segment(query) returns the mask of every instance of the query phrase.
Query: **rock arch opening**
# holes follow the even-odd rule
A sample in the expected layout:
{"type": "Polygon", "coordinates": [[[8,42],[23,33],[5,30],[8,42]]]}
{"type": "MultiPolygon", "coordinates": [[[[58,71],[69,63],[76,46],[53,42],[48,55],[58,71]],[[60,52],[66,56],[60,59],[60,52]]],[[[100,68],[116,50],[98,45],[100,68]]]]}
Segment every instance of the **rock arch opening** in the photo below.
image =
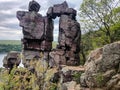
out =
{"type": "Polygon", "coordinates": [[[55,48],[56,48],[56,47],[58,44],[59,31],[59,18],[58,16],[55,20],[54,18],[54,24],[53,37],[53,44],[52,42],[53,46],[52,44],[53,48],[55,48]]]}

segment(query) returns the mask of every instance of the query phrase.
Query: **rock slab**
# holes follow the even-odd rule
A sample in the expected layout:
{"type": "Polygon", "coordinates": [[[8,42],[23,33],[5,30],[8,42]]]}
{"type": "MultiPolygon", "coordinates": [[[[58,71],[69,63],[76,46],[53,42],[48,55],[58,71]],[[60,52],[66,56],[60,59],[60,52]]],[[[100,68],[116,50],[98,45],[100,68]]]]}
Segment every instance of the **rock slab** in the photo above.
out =
{"type": "Polygon", "coordinates": [[[119,69],[120,65],[120,42],[116,42],[111,44],[106,45],[103,47],[95,50],[90,53],[84,67],[85,67],[85,73],[82,74],[81,78],[80,82],[81,80],[81,85],[84,87],[105,87],[103,86],[107,87],[108,90],[119,90],[120,88],[119,84],[120,80],[119,75],[120,77],[120,72],[119,74],[120,68],[119,69]]]}

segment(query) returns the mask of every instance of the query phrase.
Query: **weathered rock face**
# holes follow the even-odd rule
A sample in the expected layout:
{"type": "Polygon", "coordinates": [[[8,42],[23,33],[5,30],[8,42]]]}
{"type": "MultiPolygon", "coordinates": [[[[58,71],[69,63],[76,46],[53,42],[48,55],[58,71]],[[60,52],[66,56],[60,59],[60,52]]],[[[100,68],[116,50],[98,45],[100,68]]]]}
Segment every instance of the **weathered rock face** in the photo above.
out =
{"type": "Polygon", "coordinates": [[[79,66],[75,67],[77,66],[70,66],[62,65],[61,68],[55,69],[57,68],[52,68],[49,70],[47,70],[52,73],[51,74],[49,74],[48,73],[47,71],[46,75],[48,74],[48,76],[51,77],[50,80],[50,82],[59,84],[59,87],[56,87],[60,90],[82,90],[84,89],[80,89],[80,83],[79,85],[80,81],[79,82],[80,78],[80,75],[83,73],[84,69],[83,67],[79,66]],[[54,74],[53,72],[54,69],[54,74]],[[49,75],[51,75],[52,74],[52,76],[49,75]]]}
{"type": "MultiPolygon", "coordinates": [[[[77,22],[75,18],[76,16],[76,10],[69,8],[66,2],[64,2],[61,4],[57,4],[52,7],[49,8],[47,12],[47,16],[44,16],[44,18],[41,14],[37,13],[39,11],[40,7],[40,5],[35,1],[31,1],[29,4],[29,10],[28,12],[24,11],[18,11],[17,13],[17,17],[20,22],[20,25],[23,29],[23,37],[22,41],[23,45],[23,53],[26,60],[26,57],[30,57],[29,60],[33,59],[33,57],[37,57],[36,56],[36,52],[43,52],[43,54],[45,54],[43,58],[44,59],[48,61],[49,61],[50,68],[51,67],[62,65],[79,65],[80,61],[79,55],[80,49],[80,34],[81,34],[80,30],[80,26],[78,22],[77,22]],[[60,17],[59,24],[59,32],[58,41],[59,43],[56,49],[54,50],[50,50],[52,49],[53,33],[53,19],[57,18],[55,17],[60,17]],[[26,56],[26,51],[30,51],[29,56],[26,56]],[[47,56],[46,54],[45,52],[47,52],[47,56]]],[[[25,60],[24,60],[25,62],[27,61],[25,60]]],[[[25,66],[25,63],[24,64],[25,66]]]]}
{"type": "Polygon", "coordinates": [[[61,79],[63,80],[63,84],[64,83],[72,81],[75,81],[76,83],[80,83],[80,80],[79,82],[81,74],[84,72],[84,67],[78,66],[63,66],[61,70],[61,79]]]}
{"type": "Polygon", "coordinates": [[[41,15],[36,12],[32,11],[34,12],[27,12],[19,11],[17,12],[18,18],[20,21],[20,26],[24,27],[23,28],[23,30],[24,38],[33,39],[42,39],[44,31],[44,20],[41,15]],[[20,14],[23,13],[23,14],[20,18],[20,14]]]}
{"type": "Polygon", "coordinates": [[[5,68],[9,68],[12,69],[14,65],[19,66],[20,62],[21,62],[20,53],[15,51],[12,51],[8,53],[7,56],[4,57],[3,61],[3,65],[5,68]]]}
{"type": "MultiPolygon", "coordinates": [[[[23,37],[22,41],[23,45],[23,54],[25,58],[24,57],[23,63],[25,66],[29,66],[29,64],[28,64],[30,60],[34,59],[34,56],[35,58],[37,53],[37,57],[40,57],[40,52],[50,52],[52,48],[53,34],[53,23],[52,19],[45,16],[44,18],[41,14],[37,13],[39,11],[40,7],[40,5],[35,1],[31,1],[29,4],[29,12],[25,11],[18,11],[17,13],[17,17],[20,22],[20,26],[22,27],[23,31],[23,37]],[[29,56],[29,60],[28,58],[29,56]]],[[[46,58],[48,58],[47,56],[46,58]]]]}
{"type": "Polygon", "coordinates": [[[66,1],[65,1],[61,4],[57,4],[52,7],[49,8],[47,12],[47,16],[54,19],[58,16],[58,17],[65,14],[66,15],[74,14],[73,15],[75,18],[76,14],[76,10],[75,10],[72,8],[68,8],[68,5],[66,1]]]}
{"type": "Polygon", "coordinates": [[[120,88],[120,86],[118,85],[120,81],[120,78],[116,78],[120,75],[119,73],[120,69],[120,42],[116,42],[108,45],[106,45],[102,48],[95,50],[91,52],[86,63],[85,64],[85,72],[86,73],[82,74],[81,79],[81,84],[82,86],[95,87],[101,87],[105,86],[112,90],[113,87],[114,89],[119,90],[120,88]]]}
{"type": "Polygon", "coordinates": [[[116,90],[114,89],[119,90],[120,88],[120,74],[117,74],[113,76],[112,77],[107,83],[107,89],[116,90]]]}
{"type": "Polygon", "coordinates": [[[35,1],[31,1],[29,4],[29,11],[33,11],[38,12],[40,8],[40,5],[35,1]]]}
{"type": "Polygon", "coordinates": [[[54,5],[54,6],[49,8],[47,14],[48,17],[53,18],[53,19],[57,17],[57,16],[60,17],[59,24],[59,32],[58,41],[59,45],[58,43],[57,48],[56,50],[51,52],[50,55],[51,59],[52,57],[51,61],[54,61],[56,65],[61,65],[59,64],[66,65],[79,65],[80,61],[79,55],[80,47],[80,36],[81,32],[80,31],[80,27],[79,23],[75,20],[76,12],[74,9],[68,8],[68,6],[66,2],[64,2],[61,4],[54,5]]]}
{"type": "Polygon", "coordinates": [[[61,89],[64,90],[85,90],[80,87],[80,84],[78,84],[74,81],[70,81],[72,82],[67,82],[62,85],[61,89]]]}
{"type": "Polygon", "coordinates": [[[44,50],[50,50],[52,46],[53,36],[53,26],[52,19],[46,18],[48,17],[43,17],[39,14],[33,11],[31,12],[18,11],[17,14],[17,16],[20,21],[20,26],[24,27],[23,28],[23,32],[24,36],[23,39],[24,49],[42,50],[46,49],[44,50]]]}
{"type": "Polygon", "coordinates": [[[74,66],[79,65],[80,60],[79,55],[74,53],[74,52],[69,51],[65,51],[61,49],[57,49],[50,52],[50,67],[52,67],[62,65],[67,65],[72,66],[70,65],[74,66]]]}
{"type": "Polygon", "coordinates": [[[24,60],[22,62],[25,67],[30,67],[30,63],[31,59],[39,59],[40,57],[40,51],[34,51],[28,50],[24,50],[23,53],[24,56],[22,60],[24,60]]]}
{"type": "Polygon", "coordinates": [[[60,26],[59,31],[59,40],[58,38],[59,46],[62,47],[66,47],[64,46],[68,47],[68,50],[70,48],[71,49],[75,52],[79,52],[79,48],[80,44],[79,46],[80,40],[80,27],[79,23],[72,19],[72,17],[67,15],[61,15],[59,23],[60,26]],[[79,45],[78,47],[76,46],[79,45]]]}

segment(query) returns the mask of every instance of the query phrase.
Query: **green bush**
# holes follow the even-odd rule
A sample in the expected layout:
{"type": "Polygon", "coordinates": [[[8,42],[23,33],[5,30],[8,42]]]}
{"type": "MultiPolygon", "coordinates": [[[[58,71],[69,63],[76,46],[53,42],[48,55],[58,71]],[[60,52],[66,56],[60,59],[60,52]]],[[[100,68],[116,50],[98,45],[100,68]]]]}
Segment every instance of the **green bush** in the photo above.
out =
{"type": "Polygon", "coordinates": [[[38,61],[40,60],[31,60],[30,62],[30,66],[34,68],[36,70],[33,72],[32,73],[29,67],[29,69],[21,67],[17,68],[15,67],[17,66],[14,67],[10,73],[9,75],[9,69],[4,69],[4,70],[2,69],[0,73],[0,90],[56,90],[57,86],[57,84],[55,83],[50,82],[51,77],[53,76],[54,72],[56,72],[56,69],[48,69],[48,65],[45,65],[45,61],[43,64],[42,60],[38,61]]]}
{"type": "Polygon", "coordinates": [[[95,78],[95,79],[97,83],[98,86],[99,84],[99,87],[102,87],[104,83],[104,78],[102,73],[98,73],[95,78]]]}

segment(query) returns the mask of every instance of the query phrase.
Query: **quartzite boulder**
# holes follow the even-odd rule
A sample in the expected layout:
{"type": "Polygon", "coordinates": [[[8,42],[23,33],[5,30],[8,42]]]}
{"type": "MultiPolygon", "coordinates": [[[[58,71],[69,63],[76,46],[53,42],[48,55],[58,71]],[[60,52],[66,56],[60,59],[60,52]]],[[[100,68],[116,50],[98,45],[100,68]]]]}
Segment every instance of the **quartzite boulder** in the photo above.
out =
{"type": "Polygon", "coordinates": [[[56,17],[61,15],[61,14],[65,12],[65,11],[68,7],[68,5],[66,1],[61,4],[57,4],[52,7],[49,8],[47,12],[47,16],[52,18],[56,18],[56,17]]]}
{"type": "Polygon", "coordinates": [[[60,29],[59,27],[59,34],[58,41],[60,46],[65,46],[63,47],[67,46],[71,48],[76,48],[74,52],[79,52],[80,44],[80,36],[81,32],[80,31],[80,27],[79,23],[74,20],[71,20],[73,19],[69,16],[65,15],[61,15],[59,23],[60,27],[59,25],[60,29]]]}
{"type": "Polygon", "coordinates": [[[56,16],[60,16],[62,12],[64,12],[67,7],[68,9],[68,6],[66,2],[66,1],[61,4],[57,4],[53,6],[53,16],[55,13],[56,16]]]}
{"type": "Polygon", "coordinates": [[[62,65],[67,65],[72,66],[70,65],[74,66],[79,65],[80,61],[80,59],[79,54],[77,54],[71,51],[65,51],[61,49],[54,49],[56,50],[52,50],[50,53],[50,57],[49,62],[51,63],[49,63],[51,67],[62,65]]]}
{"type": "MultiPolygon", "coordinates": [[[[45,24],[44,39],[51,42],[54,40],[53,39],[53,29],[54,28],[53,24],[54,26],[53,21],[52,19],[45,16],[44,18],[45,24]]],[[[51,44],[52,44],[53,43],[51,43],[51,44]]]]}
{"type": "Polygon", "coordinates": [[[3,61],[3,65],[5,68],[9,68],[11,69],[15,66],[13,65],[19,66],[20,62],[21,62],[20,53],[16,51],[12,51],[10,52],[4,57],[3,61]]]}
{"type": "Polygon", "coordinates": [[[66,65],[66,60],[64,54],[65,56],[65,51],[64,51],[60,49],[55,49],[54,51],[53,49],[50,53],[50,60],[49,61],[50,67],[58,66],[62,64],[62,65],[66,65]]]}
{"type": "MultiPolygon", "coordinates": [[[[80,61],[79,53],[80,51],[80,34],[81,34],[80,30],[80,26],[78,22],[76,20],[76,10],[72,9],[74,8],[69,8],[67,3],[66,1],[60,4],[57,4],[52,7],[49,8],[47,12],[47,16],[44,16],[44,17],[40,14],[38,12],[40,8],[40,5],[35,1],[31,1],[29,4],[29,11],[18,11],[17,14],[17,18],[19,19],[20,23],[20,25],[23,29],[23,37],[22,41],[23,45],[23,49],[24,49],[23,53],[27,61],[26,51],[30,51],[29,56],[33,56],[37,55],[33,53],[37,52],[37,51],[47,55],[43,55],[44,56],[43,59],[48,61],[51,68],[52,67],[62,65],[79,65],[80,61]],[[52,47],[53,35],[53,20],[51,20],[57,18],[55,17],[60,17],[59,24],[59,29],[58,44],[56,49],[51,51],[52,47]],[[47,52],[47,54],[46,53],[43,52],[45,52],[47,52]]],[[[33,59],[33,57],[30,58],[33,59]]],[[[28,62],[26,61],[25,61],[26,63],[28,62]]],[[[24,64],[25,66],[25,63],[24,64]]],[[[26,65],[27,67],[27,64],[26,65]]]]}
{"type": "MultiPolygon", "coordinates": [[[[111,44],[106,45],[103,47],[98,49],[91,52],[85,64],[85,72],[86,73],[82,74],[81,79],[81,84],[84,88],[84,86],[93,87],[98,87],[102,86],[101,87],[105,86],[108,87],[112,87],[111,90],[114,90],[117,86],[120,90],[120,87],[117,85],[120,81],[119,77],[118,79],[114,79],[113,77],[117,75],[119,76],[120,74],[119,75],[120,55],[120,42],[116,42],[111,44]],[[112,89],[113,87],[114,89],[112,89]],[[117,81],[114,81],[115,80],[117,81]]],[[[115,89],[118,90],[117,88],[115,89]]]]}
{"type": "Polygon", "coordinates": [[[76,12],[77,11],[72,8],[69,8],[67,2],[65,1],[61,4],[57,4],[52,7],[49,8],[47,12],[47,16],[54,19],[58,16],[59,17],[62,15],[68,15],[68,16],[72,14],[75,20],[76,12]]]}
{"type": "Polygon", "coordinates": [[[58,43],[56,51],[52,50],[54,51],[50,52],[50,58],[51,56],[50,62],[52,62],[53,64],[53,62],[57,65],[79,65],[80,61],[79,55],[80,49],[80,36],[81,38],[80,34],[81,36],[80,26],[78,22],[77,22],[75,18],[76,14],[76,12],[73,8],[69,8],[66,2],[61,3],[63,4],[57,4],[52,7],[49,8],[47,14],[48,17],[51,18],[55,19],[57,16],[60,17],[59,24],[59,30],[58,43]],[[64,51],[64,55],[60,55],[56,53],[59,52],[59,48],[63,53],[64,51]]]}
{"type": "MultiPolygon", "coordinates": [[[[60,56],[62,55],[58,55],[56,52],[52,51],[55,53],[53,58],[54,60],[57,64],[59,63],[65,65],[79,65],[80,61],[79,55],[80,47],[80,32],[81,34],[80,30],[80,26],[78,22],[71,18],[73,17],[66,15],[62,15],[60,16],[59,27],[59,32],[58,43],[59,43],[57,47],[59,47],[57,48],[62,50],[61,51],[65,52],[64,53],[64,55],[60,56]]],[[[59,52],[59,50],[57,52],[57,50],[56,48],[57,53],[58,52],[59,52]]]]}
{"type": "Polygon", "coordinates": [[[119,90],[120,88],[120,74],[117,74],[113,76],[112,77],[107,83],[107,90],[119,90]]]}
{"type": "Polygon", "coordinates": [[[34,60],[39,60],[37,59],[41,58],[40,53],[40,51],[33,51],[29,50],[25,50],[24,49],[23,54],[22,62],[25,67],[30,67],[30,61],[36,59],[34,60]]]}
{"type": "Polygon", "coordinates": [[[67,82],[62,85],[61,89],[64,90],[85,90],[80,88],[80,84],[78,84],[74,81],[69,81],[71,82],[67,82]]]}
{"type": "Polygon", "coordinates": [[[53,35],[53,23],[52,19],[51,19],[47,17],[43,17],[41,14],[37,13],[37,11],[35,10],[39,9],[39,7],[40,5],[34,1],[32,1],[31,3],[30,1],[29,8],[29,12],[25,11],[18,11],[17,14],[17,18],[19,19],[20,23],[20,25],[23,29],[23,41],[22,39],[24,49],[27,50],[31,50],[46,51],[50,51],[52,47],[53,35]]]}
{"type": "Polygon", "coordinates": [[[17,13],[17,17],[20,21],[20,26],[24,28],[23,29],[24,38],[31,39],[38,39],[42,40],[43,38],[44,31],[44,27],[45,23],[44,22],[44,18],[39,14],[33,11],[34,12],[30,12],[18,11],[17,13]]]}
{"type": "Polygon", "coordinates": [[[38,12],[40,8],[39,2],[38,4],[37,2],[33,0],[33,2],[32,0],[29,4],[29,11],[33,11],[38,12]]]}

